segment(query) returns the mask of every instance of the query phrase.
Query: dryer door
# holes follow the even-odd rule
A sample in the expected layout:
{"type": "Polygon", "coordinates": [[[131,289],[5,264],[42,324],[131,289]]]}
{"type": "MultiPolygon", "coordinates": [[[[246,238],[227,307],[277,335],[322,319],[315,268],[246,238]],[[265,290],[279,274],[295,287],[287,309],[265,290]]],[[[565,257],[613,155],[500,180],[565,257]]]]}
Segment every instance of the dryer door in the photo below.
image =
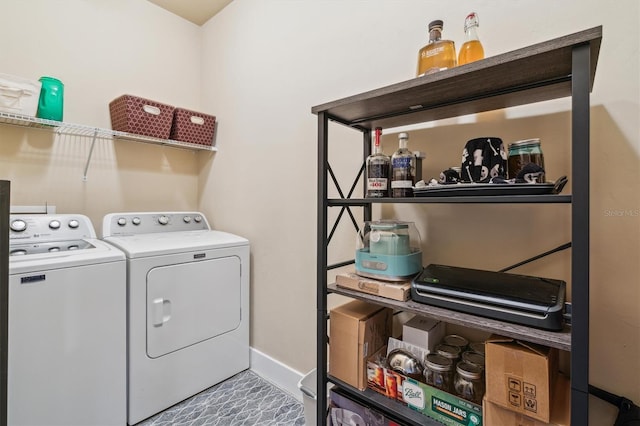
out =
{"type": "Polygon", "coordinates": [[[240,323],[241,311],[240,258],[233,256],[189,263],[157,267],[150,270],[147,275],[147,355],[153,359],[201,342],[237,328],[240,323]]]}

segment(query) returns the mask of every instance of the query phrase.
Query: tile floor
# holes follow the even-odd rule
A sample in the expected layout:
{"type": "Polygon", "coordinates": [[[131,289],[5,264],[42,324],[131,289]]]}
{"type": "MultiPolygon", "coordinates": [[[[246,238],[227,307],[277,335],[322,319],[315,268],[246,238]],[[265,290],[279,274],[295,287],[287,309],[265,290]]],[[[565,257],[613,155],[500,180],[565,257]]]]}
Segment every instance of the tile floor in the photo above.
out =
{"type": "Polygon", "coordinates": [[[221,383],[194,396],[136,425],[137,426],[246,426],[252,425],[267,426],[301,426],[305,424],[304,418],[303,405],[295,398],[256,374],[250,370],[246,370],[221,383]]]}

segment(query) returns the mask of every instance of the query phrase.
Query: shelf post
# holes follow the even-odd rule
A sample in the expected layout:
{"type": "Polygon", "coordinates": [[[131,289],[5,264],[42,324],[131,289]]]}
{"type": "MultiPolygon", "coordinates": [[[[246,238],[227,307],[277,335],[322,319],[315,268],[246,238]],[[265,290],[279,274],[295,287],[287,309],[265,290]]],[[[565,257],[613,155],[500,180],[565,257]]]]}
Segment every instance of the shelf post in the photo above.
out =
{"type": "Polygon", "coordinates": [[[82,181],[85,182],[87,181],[87,175],[88,169],[91,159],[98,133],[98,129],[96,127],[94,130],[92,141],[87,159],[84,169],[82,181]]]}
{"type": "Polygon", "coordinates": [[[574,47],[572,51],[572,189],[572,248],[573,252],[571,264],[572,304],[571,399],[571,425],[588,425],[589,345],[589,234],[590,230],[589,226],[590,204],[589,199],[590,183],[590,103],[589,99],[590,87],[590,45],[586,43],[574,47]]]}
{"type": "Polygon", "coordinates": [[[317,349],[317,359],[316,366],[317,370],[316,409],[317,424],[321,425],[326,422],[327,380],[327,313],[327,266],[328,256],[327,238],[328,190],[328,115],[321,111],[318,115],[318,148],[317,215],[317,320],[317,333],[316,337],[317,349]]]}

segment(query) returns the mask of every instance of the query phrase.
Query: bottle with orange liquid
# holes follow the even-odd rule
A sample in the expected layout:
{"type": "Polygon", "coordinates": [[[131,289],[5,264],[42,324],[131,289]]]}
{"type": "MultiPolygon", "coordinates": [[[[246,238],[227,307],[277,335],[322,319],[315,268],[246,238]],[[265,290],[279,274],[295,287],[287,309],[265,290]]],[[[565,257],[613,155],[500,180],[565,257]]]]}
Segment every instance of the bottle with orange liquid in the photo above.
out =
{"type": "Polygon", "coordinates": [[[479,60],[484,58],[484,50],[478,36],[478,31],[479,23],[477,14],[475,12],[471,12],[466,18],[464,23],[465,41],[460,49],[458,59],[458,65],[462,65],[479,60]]]}
{"type": "Polygon", "coordinates": [[[429,43],[419,50],[417,73],[418,77],[457,66],[456,65],[456,51],[454,41],[442,39],[443,20],[436,20],[429,23],[429,43]]]}

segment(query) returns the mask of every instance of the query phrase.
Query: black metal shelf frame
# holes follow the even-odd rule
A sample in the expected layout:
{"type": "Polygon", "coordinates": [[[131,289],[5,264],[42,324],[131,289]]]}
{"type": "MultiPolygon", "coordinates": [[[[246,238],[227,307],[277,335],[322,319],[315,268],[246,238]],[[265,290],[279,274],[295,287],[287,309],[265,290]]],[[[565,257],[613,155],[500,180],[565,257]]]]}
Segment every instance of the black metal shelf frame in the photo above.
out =
{"type": "MultiPolygon", "coordinates": [[[[571,424],[588,425],[589,337],[589,210],[590,91],[592,87],[602,34],[602,26],[530,47],[530,52],[522,49],[500,58],[466,68],[470,80],[485,75],[490,68],[510,73],[522,62],[521,57],[529,55],[525,60],[555,61],[560,55],[565,63],[556,67],[568,66],[571,72],[557,71],[559,75],[553,78],[543,78],[534,82],[454,99],[446,99],[426,107],[418,106],[415,110],[391,111],[387,114],[365,114],[375,100],[388,100],[396,92],[417,87],[427,93],[430,83],[441,92],[442,81],[446,81],[446,71],[431,80],[415,80],[312,108],[318,119],[317,256],[317,423],[323,425],[326,419],[327,382],[337,384],[357,401],[372,406],[404,424],[439,424],[426,416],[417,417],[414,411],[369,391],[361,392],[328,375],[324,367],[328,362],[327,349],[327,295],[330,291],[327,281],[327,272],[334,268],[351,264],[353,260],[328,265],[328,246],[339,222],[346,211],[357,230],[358,225],[350,207],[363,207],[363,221],[371,220],[372,205],[378,203],[528,203],[536,204],[570,203],[572,247],[571,267],[572,295],[572,324],[570,340],[571,390],[571,424]],[[410,123],[414,114],[416,124],[422,119],[426,110],[435,110],[429,117],[434,119],[457,115],[458,109],[451,110],[450,106],[467,102],[478,103],[471,108],[480,111],[543,101],[566,96],[571,96],[571,131],[572,195],[468,197],[435,197],[396,199],[352,199],[351,196],[364,169],[360,170],[346,197],[341,189],[329,164],[328,151],[328,122],[333,121],[363,133],[363,163],[371,151],[371,130],[375,125],[398,123],[398,116],[404,125],[410,123]],[[328,234],[328,209],[338,206],[341,210],[331,230],[328,234]],[[328,199],[328,175],[333,179],[341,199],[328,199]],[[362,117],[352,119],[340,117],[332,111],[342,110],[345,115],[362,112],[362,117]],[[507,106],[491,98],[509,96],[507,106]],[[520,92],[525,100],[516,100],[520,92]],[[566,93],[567,84],[571,89],[566,93]]],[[[455,81],[466,77],[462,66],[448,74],[455,81]]],[[[527,71],[535,78],[535,71],[527,71]]]]}

